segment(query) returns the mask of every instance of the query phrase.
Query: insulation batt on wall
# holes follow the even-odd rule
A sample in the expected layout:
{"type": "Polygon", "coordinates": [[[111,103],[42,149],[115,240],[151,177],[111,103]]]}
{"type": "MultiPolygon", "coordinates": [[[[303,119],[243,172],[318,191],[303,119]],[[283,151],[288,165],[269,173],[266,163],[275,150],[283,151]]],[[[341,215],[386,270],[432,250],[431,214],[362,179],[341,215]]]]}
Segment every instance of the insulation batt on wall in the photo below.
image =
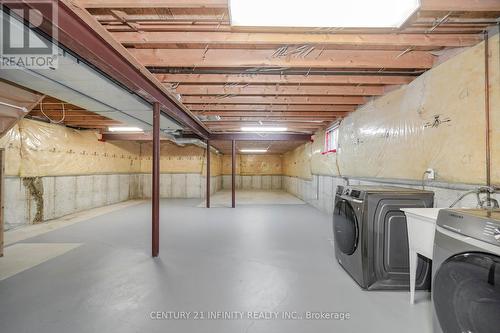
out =
{"type": "MultiPolygon", "coordinates": [[[[151,173],[151,143],[121,142],[116,141],[108,142],[102,142],[98,140],[98,134],[91,130],[77,130],[58,125],[23,119],[3,136],[0,140],[0,147],[4,147],[6,151],[6,176],[35,177],[73,175],[151,173]]],[[[186,173],[205,174],[206,153],[205,149],[193,145],[179,146],[167,141],[161,141],[161,173],[186,173]]],[[[221,174],[222,165],[221,156],[212,152],[211,161],[211,176],[217,176],[221,174]]]]}
{"type": "MultiPolygon", "coordinates": [[[[256,155],[238,154],[236,156],[236,174],[245,175],[282,175],[282,155],[262,154],[256,155]]],[[[223,155],[223,175],[229,175],[232,171],[232,160],[230,155],[223,155]]]]}
{"type": "MultiPolygon", "coordinates": [[[[345,118],[340,127],[340,144],[337,154],[322,155],[324,140],[324,132],[317,132],[314,144],[306,144],[285,155],[284,162],[285,175],[309,179],[308,163],[313,174],[337,175],[336,157],[342,176],[420,180],[428,167],[437,170],[439,181],[462,183],[485,184],[485,140],[484,43],[480,43],[427,72],[408,85],[387,94],[367,104],[345,118]]],[[[492,176],[494,184],[500,184],[500,106],[500,87],[498,34],[490,39],[490,97],[492,128],[492,176]]]]}
{"type": "Polygon", "coordinates": [[[71,129],[63,126],[23,119],[3,137],[1,141],[2,146],[6,148],[7,154],[6,165],[7,175],[25,177],[90,174],[119,173],[131,173],[138,172],[140,168],[140,144],[129,142],[111,143],[98,141],[97,134],[93,131],[83,131],[71,129]]]}
{"type": "MultiPolygon", "coordinates": [[[[161,173],[189,173],[206,174],[206,149],[193,145],[179,146],[171,142],[161,141],[160,158],[160,169],[161,173]]],[[[152,164],[152,143],[143,143],[141,146],[141,173],[147,173],[151,172],[152,164]]],[[[221,157],[211,151],[211,176],[217,176],[221,174],[221,157]]]]}
{"type": "Polygon", "coordinates": [[[311,146],[311,170],[312,174],[321,175],[337,175],[337,153],[328,153],[324,154],[325,146],[325,130],[316,132],[313,138],[314,140],[311,146]]]}
{"type": "Polygon", "coordinates": [[[491,170],[492,174],[492,182],[495,184],[500,185],[500,57],[499,36],[498,34],[489,40],[489,50],[490,48],[489,57],[490,79],[490,104],[491,138],[490,143],[491,141],[492,166],[491,170]]]}
{"type": "Polygon", "coordinates": [[[303,179],[312,179],[311,164],[311,142],[301,146],[290,152],[285,153],[283,157],[283,172],[285,175],[302,178],[303,179]]]}
{"type": "Polygon", "coordinates": [[[16,176],[20,174],[21,162],[21,141],[20,136],[19,127],[17,124],[4,134],[0,139],[0,147],[5,148],[5,176],[16,176]]]}

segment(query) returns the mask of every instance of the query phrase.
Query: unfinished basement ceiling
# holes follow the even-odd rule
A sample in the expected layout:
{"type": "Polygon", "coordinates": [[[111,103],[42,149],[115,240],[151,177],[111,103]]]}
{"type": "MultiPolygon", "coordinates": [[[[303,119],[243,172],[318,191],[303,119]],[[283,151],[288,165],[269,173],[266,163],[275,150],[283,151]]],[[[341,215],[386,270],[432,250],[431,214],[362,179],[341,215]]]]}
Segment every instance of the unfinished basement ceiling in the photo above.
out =
{"type": "Polygon", "coordinates": [[[500,15],[500,2],[490,0],[473,1],[463,0],[423,0],[420,10],[401,29],[359,29],[235,28],[230,26],[227,0],[196,0],[182,1],[80,0],[79,4],[87,9],[140,63],[148,68],[166,86],[181,97],[182,102],[213,132],[239,131],[242,126],[262,124],[287,127],[292,132],[312,133],[343,117],[370,99],[384,94],[387,88],[408,83],[435,65],[437,50],[472,46],[483,40],[483,30],[497,22],[500,15]]]}
{"type": "MultiPolygon", "coordinates": [[[[241,149],[267,149],[266,154],[283,154],[296,148],[305,143],[302,141],[236,141],[236,154],[242,154],[241,149]]],[[[229,141],[225,141],[215,140],[210,142],[210,144],[223,154],[227,155],[231,155],[232,147],[232,143],[229,141]]]]}
{"type": "Polygon", "coordinates": [[[109,126],[127,126],[127,124],[122,121],[114,120],[103,115],[104,111],[98,114],[50,96],[45,96],[29,113],[26,117],[38,120],[66,125],[67,127],[80,128],[99,129],[106,131],[109,126]]]}
{"type": "MultiPolygon", "coordinates": [[[[104,128],[108,125],[115,125],[121,123],[142,128],[149,131],[152,127],[152,106],[139,97],[127,91],[68,53],[61,49],[59,52],[58,65],[56,69],[30,69],[26,68],[12,69],[0,69],[0,78],[63,101],[71,103],[70,108],[78,107],[80,109],[86,110],[110,119],[109,124],[103,122],[95,123],[89,119],[86,123],[78,122],[80,128],[104,128]]],[[[165,117],[161,117],[160,129],[164,130],[173,131],[182,129],[177,123],[165,117]]],[[[55,106],[62,108],[62,104],[55,106]]]]}
{"type": "MultiPolygon", "coordinates": [[[[123,83],[115,81],[104,75],[88,63],[89,59],[85,59],[70,52],[61,45],[55,45],[57,52],[57,66],[46,68],[36,68],[19,66],[15,68],[0,68],[0,78],[4,80],[54,98],[46,102],[42,101],[38,106],[39,115],[34,112],[33,116],[41,116],[44,120],[84,128],[96,128],[105,129],[110,125],[126,125],[148,130],[152,129],[152,105],[137,94],[124,88],[123,83]],[[61,113],[56,121],[47,113],[44,114],[44,103],[48,107],[47,112],[51,111],[50,107],[54,105],[61,113]],[[68,118],[76,116],[76,114],[69,115],[66,120],[66,106],[67,102],[70,110],[80,112],[79,117],[88,116],[84,119],[76,119],[74,123],[68,118]]],[[[28,30],[29,39],[44,44],[52,44],[53,42],[36,29],[24,30],[23,25],[27,24],[14,15],[10,15],[10,24],[17,29],[11,29],[12,38],[21,40],[28,30]]],[[[172,132],[183,130],[181,126],[171,118],[163,116],[160,119],[160,130],[172,132]]]]}

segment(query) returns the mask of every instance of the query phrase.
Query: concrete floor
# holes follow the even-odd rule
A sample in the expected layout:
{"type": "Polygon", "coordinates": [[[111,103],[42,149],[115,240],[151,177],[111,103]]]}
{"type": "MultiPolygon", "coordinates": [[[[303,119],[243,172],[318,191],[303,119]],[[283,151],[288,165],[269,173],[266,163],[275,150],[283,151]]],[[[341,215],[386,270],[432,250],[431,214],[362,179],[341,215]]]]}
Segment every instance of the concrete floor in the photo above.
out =
{"type": "MultiPolygon", "coordinates": [[[[294,196],[286,192],[281,191],[261,190],[236,190],[236,202],[238,206],[245,205],[296,205],[305,204],[305,202],[294,196]]],[[[212,195],[210,199],[211,203],[211,207],[231,207],[232,193],[230,190],[221,190],[212,195]]],[[[197,207],[206,207],[206,202],[204,199],[197,207]]]]}
{"type": "Polygon", "coordinates": [[[25,240],[20,243],[79,243],[78,247],[0,282],[0,330],[4,333],[36,332],[41,333],[73,332],[288,332],[431,332],[428,293],[419,293],[420,302],[412,306],[407,292],[363,292],[334,261],[331,239],[331,218],[308,205],[282,205],[240,206],[236,208],[198,208],[199,199],[162,200],[161,245],[160,258],[153,260],[150,256],[150,205],[146,203],[130,206],[25,240]],[[279,317],[286,311],[302,315],[307,311],[348,312],[351,318],[347,320],[318,320],[248,319],[248,314],[243,314],[243,319],[223,320],[195,320],[192,312],[189,320],[175,319],[151,320],[151,312],[166,312],[195,311],[246,311],[277,312],[279,317]]]}

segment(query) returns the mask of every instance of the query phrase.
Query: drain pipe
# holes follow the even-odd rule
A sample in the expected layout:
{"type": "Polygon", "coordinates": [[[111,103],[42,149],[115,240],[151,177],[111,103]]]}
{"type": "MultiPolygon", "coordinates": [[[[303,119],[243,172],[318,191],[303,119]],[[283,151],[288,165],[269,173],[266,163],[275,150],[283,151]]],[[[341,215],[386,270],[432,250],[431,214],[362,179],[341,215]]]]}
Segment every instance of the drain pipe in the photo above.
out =
{"type": "MultiPolygon", "coordinates": [[[[485,75],[485,123],[485,129],[486,167],[486,186],[491,187],[491,155],[490,132],[490,112],[489,75],[489,47],[488,32],[487,29],[484,33],[484,49],[485,57],[484,61],[485,75]]],[[[487,199],[489,203],[491,198],[491,193],[487,191],[487,199]]]]}

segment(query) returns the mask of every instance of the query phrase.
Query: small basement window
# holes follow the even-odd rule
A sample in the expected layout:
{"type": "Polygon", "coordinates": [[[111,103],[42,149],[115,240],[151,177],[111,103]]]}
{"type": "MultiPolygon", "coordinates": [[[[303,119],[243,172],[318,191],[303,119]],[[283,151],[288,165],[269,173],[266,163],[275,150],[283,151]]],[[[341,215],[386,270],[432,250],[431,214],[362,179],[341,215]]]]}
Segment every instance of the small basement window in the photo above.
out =
{"type": "Polygon", "coordinates": [[[325,143],[324,152],[321,154],[336,153],[338,148],[339,130],[339,126],[335,125],[326,130],[325,137],[325,143]]]}

